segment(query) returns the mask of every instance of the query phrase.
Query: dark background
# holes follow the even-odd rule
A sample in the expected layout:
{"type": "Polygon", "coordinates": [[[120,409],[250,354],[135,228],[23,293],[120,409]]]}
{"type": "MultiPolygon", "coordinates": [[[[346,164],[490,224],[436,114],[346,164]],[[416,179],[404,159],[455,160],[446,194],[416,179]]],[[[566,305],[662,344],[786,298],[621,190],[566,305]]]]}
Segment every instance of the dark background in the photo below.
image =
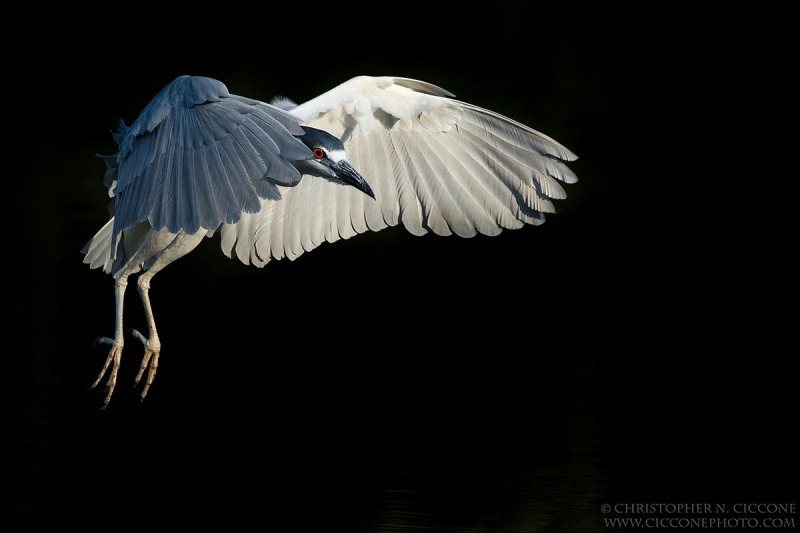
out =
{"type": "MultiPolygon", "coordinates": [[[[474,9],[464,4],[369,5],[124,3],[117,6],[79,2],[72,6],[2,3],[6,210],[2,370],[4,447],[0,469],[0,531],[128,531],[150,527],[338,531],[608,531],[604,520],[601,504],[798,502],[796,350],[788,338],[795,278],[779,212],[761,194],[782,195],[750,139],[756,132],[752,106],[765,76],[753,43],[759,17],[736,11],[701,12],[696,6],[667,3],[634,8],[600,3],[499,1],[474,9]],[[106,356],[93,339],[113,334],[113,279],[82,264],[81,247],[107,219],[102,155],[117,149],[110,134],[120,117],[130,124],[158,90],[181,73],[220,78],[233,93],[266,100],[280,94],[302,102],[356,75],[396,75],[426,80],[550,135],[581,156],[572,166],[580,178],[545,224],[488,238],[413,237],[398,227],[321,247],[297,259],[250,268],[222,255],[214,238],[155,277],[151,294],[163,346],[158,376],[145,403],[131,387],[142,349],[129,338],[115,397],[104,411],[102,390],[87,392],[106,356]]],[[[145,328],[135,290],[127,291],[126,327],[145,328]]]]}

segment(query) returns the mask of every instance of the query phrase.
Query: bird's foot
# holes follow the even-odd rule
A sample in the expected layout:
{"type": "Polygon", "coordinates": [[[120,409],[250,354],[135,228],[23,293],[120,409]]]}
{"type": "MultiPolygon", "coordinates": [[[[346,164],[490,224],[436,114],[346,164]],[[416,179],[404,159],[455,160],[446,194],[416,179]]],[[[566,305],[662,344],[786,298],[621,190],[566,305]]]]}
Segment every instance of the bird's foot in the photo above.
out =
{"type": "Polygon", "coordinates": [[[113,339],[105,337],[101,337],[96,340],[93,345],[102,344],[108,344],[112,346],[101,371],[97,378],[90,388],[91,391],[98,385],[111,366],[111,370],[106,385],[106,395],[102,409],[105,409],[109,403],[115,387],[121,360],[121,355],[123,347],[123,342],[117,341],[113,339]]]}
{"type": "Polygon", "coordinates": [[[134,337],[141,341],[144,346],[145,351],[140,368],[135,378],[134,386],[138,385],[145,371],[149,365],[149,370],[147,376],[141,395],[141,400],[144,400],[153,381],[158,367],[158,361],[160,353],[160,341],[157,335],[153,334],[149,339],[142,334],[138,330],[131,329],[130,332],[134,337]]]}

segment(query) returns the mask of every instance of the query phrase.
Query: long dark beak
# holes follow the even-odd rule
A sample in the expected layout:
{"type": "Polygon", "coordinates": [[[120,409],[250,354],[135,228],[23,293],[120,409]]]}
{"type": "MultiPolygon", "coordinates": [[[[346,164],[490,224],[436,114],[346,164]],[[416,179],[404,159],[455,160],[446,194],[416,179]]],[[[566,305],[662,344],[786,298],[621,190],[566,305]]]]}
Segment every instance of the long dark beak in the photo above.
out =
{"type": "Polygon", "coordinates": [[[346,160],[340,161],[333,167],[338,179],[347,184],[350,185],[363,192],[374,199],[376,198],[371,188],[367,182],[346,160]]]}

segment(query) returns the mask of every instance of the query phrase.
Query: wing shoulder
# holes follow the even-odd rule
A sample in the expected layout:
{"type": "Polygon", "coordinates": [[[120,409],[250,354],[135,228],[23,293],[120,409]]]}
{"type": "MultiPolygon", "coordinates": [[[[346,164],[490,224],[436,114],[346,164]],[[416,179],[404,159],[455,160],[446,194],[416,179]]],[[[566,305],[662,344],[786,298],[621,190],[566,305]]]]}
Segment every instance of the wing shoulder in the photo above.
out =
{"type": "Polygon", "coordinates": [[[119,135],[119,151],[110,166],[115,166],[115,234],[147,219],[156,231],[166,226],[171,232],[194,233],[201,229],[214,229],[224,222],[235,222],[242,214],[260,210],[260,198],[279,196],[277,184],[291,185],[301,178],[291,161],[309,157],[309,151],[294,135],[303,134],[297,118],[269,104],[231,94],[222,82],[205,77],[181,76],[164,88],[145,108],[133,124],[119,135]]]}

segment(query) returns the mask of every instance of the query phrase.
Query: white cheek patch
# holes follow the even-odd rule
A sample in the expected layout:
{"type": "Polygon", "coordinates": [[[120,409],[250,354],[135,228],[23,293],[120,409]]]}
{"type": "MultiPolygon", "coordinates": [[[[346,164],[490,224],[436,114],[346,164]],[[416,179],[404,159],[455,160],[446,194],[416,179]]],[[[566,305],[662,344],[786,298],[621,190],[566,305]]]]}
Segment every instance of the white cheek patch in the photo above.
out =
{"type": "Polygon", "coordinates": [[[346,159],[346,155],[344,151],[345,150],[331,150],[327,152],[328,157],[335,162],[339,162],[346,159]]]}

